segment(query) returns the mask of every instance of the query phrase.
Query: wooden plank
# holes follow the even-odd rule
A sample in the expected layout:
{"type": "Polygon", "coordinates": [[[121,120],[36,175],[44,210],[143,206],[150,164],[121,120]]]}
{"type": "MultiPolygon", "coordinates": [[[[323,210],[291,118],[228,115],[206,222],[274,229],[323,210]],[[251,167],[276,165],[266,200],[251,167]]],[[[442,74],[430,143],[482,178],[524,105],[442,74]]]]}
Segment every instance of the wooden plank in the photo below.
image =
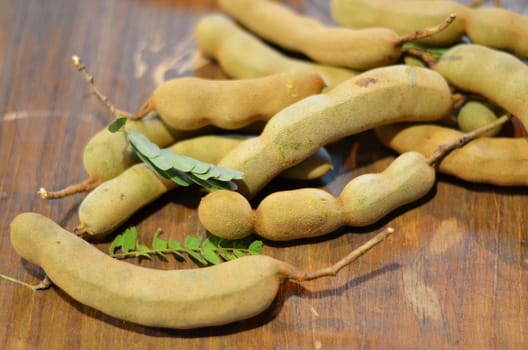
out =
{"type": "MultiPolygon", "coordinates": [[[[263,252],[308,270],[330,265],[386,225],[397,227],[397,234],[334,277],[302,284],[286,282],[271,308],[254,319],[220,327],[185,331],[146,328],[120,321],[79,304],[57,288],[37,293],[0,279],[0,349],[62,349],[131,348],[240,349],[449,348],[526,348],[528,341],[527,303],[528,265],[527,189],[468,184],[442,175],[434,191],[424,199],[395,212],[380,223],[364,229],[344,228],[324,238],[288,243],[267,243],[263,252]]],[[[77,224],[77,210],[83,194],[55,201],[43,201],[35,194],[39,187],[58,188],[84,179],[81,155],[87,140],[112,119],[89,93],[86,84],[70,64],[71,54],[79,55],[95,77],[98,87],[120,108],[136,110],[160,81],[174,77],[190,75],[224,77],[213,62],[193,71],[195,45],[192,38],[193,26],[200,17],[216,11],[215,1],[130,1],[2,0],[0,43],[0,142],[2,151],[0,170],[0,272],[27,282],[37,282],[43,275],[41,269],[20,259],[9,243],[9,223],[19,212],[34,211],[45,214],[71,230],[77,224]]],[[[138,224],[145,242],[157,227],[165,228],[165,236],[180,239],[189,234],[206,235],[194,212],[202,195],[196,188],[178,189],[141,211],[129,224],[138,224]]],[[[337,195],[347,181],[363,173],[383,170],[394,155],[376,142],[372,133],[366,132],[328,146],[335,158],[335,172],[326,188],[337,195]]],[[[329,23],[327,1],[288,1],[293,8],[329,23]]],[[[189,268],[193,265],[156,259],[132,263],[161,268],[189,268]]],[[[523,1],[502,1],[509,8],[528,14],[528,5],[523,1]]],[[[265,191],[270,192],[292,184],[283,181],[275,181],[265,191]]],[[[103,243],[96,246],[104,251],[109,244],[103,243]]]]}

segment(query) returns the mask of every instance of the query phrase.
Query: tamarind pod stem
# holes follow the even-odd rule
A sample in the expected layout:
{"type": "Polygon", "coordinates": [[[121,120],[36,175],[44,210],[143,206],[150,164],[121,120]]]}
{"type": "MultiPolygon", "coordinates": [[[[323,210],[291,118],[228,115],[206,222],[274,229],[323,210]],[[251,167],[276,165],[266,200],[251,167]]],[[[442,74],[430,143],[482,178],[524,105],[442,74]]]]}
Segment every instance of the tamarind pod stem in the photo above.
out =
{"type": "Polygon", "coordinates": [[[16,216],[10,224],[11,244],[18,254],[30,262],[41,266],[51,281],[76,301],[115,318],[150,327],[185,329],[222,325],[256,316],[268,308],[275,298],[281,283],[287,279],[302,281],[335,274],[391,234],[393,229],[378,234],[330,268],[305,272],[285,262],[263,255],[252,255],[204,268],[177,270],[161,270],[143,267],[112,258],[89,243],[65,230],[49,218],[35,213],[23,213],[16,216]]]}

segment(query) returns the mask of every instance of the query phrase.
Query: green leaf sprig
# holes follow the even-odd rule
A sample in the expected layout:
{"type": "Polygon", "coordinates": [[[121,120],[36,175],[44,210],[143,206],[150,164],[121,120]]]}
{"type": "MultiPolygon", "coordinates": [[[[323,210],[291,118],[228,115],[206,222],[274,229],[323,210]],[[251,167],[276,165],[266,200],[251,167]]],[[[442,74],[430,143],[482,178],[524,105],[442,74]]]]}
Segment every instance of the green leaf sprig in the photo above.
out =
{"type": "Polygon", "coordinates": [[[135,152],[141,160],[155,170],[159,175],[176,183],[181,186],[189,186],[193,183],[212,191],[220,189],[235,190],[238,188],[233,180],[243,179],[243,173],[233,169],[220,167],[185,156],[176,154],[168,149],[160,149],[157,145],[153,143],[143,134],[135,131],[126,131],[125,126],[127,119],[126,117],[119,117],[109,124],[108,129],[111,132],[117,132],[121,130],[125,132],[130,143],[135,152]]]}
{"type": "Polygon", "coordinates": [[[155,231],[150,247],[138,242],[138,231],[136,227],[131,227],[115,237],[109,248],[109,255],[115,258],[141,257],[150,259],[154,255],[165,258],[170,254],[174,255],[179,258],[183,259],[187,256],[204,266],[219,264],[225,261],[233,260],[248,255],[258,255],[262,252],[263,243],[259,240],[252,241],[251,236],[240,240],[227,240],[214,236],[204,239],[198,236],[189,235],[185,239],[183,244],[174,239],[165,240],[159,237],[162,232],[161,228],[155,231]]]}

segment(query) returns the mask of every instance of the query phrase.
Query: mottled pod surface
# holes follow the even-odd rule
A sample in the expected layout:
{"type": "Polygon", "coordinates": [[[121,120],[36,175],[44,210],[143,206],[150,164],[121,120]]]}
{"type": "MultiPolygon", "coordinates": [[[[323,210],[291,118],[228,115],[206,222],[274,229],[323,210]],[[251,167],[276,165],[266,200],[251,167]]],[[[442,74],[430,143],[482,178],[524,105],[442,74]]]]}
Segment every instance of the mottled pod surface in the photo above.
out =
{"type": "MultiPolygon", "coordinates": [[[[457,177],[466,181],[478,183],[484,183],[502,186],[528,186],[528,139],[524,138],[490,137],[483,137],[474,140],[462,147],[451,152],[442,159],[438,166],[439,172],[457,177]]],[[[427,156],[432,155],[439,146],[454,141],[464,133],[457,130],[437,125],[424,124],[411,126],[397,125],[390,125],[376,129],[376,134],[382,143],[400,153],[411,151],[419,152],[427,156]]]]}
{"type": "Polygon", "coordinates": [[[215,59],[226,74],[233,78],[244,79],[264,76],[294,69],[306,69],[315,71],[321,75],[329,89],[343,81],[358,74],[359,72],[349,69],[320,64],[286,55],[266,44],[259,38],[241,27],[228,17],[218,14],[203,16],[197,24],[194,32],[197,45],[200,51],[206,56],[215,59]]]}
{"type": "Polygon", "coordinates": [[[112,258],[89,243],[62,228],[50,219],[35,213],[21,213],[11,222],[11,242],[17,253],[30,262],[41,266],[51,281],[76,301],[119,319],[147,326],[184,329],[220,325],[252,317],[265,310],[273,301],[282,280],[295,273],[296,269],[290,265],[263,255],[242,257],[236,260],[205,268],[180,270],[160,270],[138,266],[112,258]]]}
{"type": "Polygon", "coordinates": [[[401,65],[396,65],[368,71],[344,82],[327,93],[308,97],[284,109],[270,120],[259,137],[245,142],[231,151],[220,161],[219,165],[236,169],[245,173],[244,179],[238,181],[240,192],[249,197],[253,196],[283,170],[301,162],[323,145],[378,126],[403,121],[431,121],[441,119],[452,109],[452,99],[450,90],[444,78],[432,70],[401,65]]]}
{"type": "Polygon", "coordinates": [[[439,72],[451,84],[460,89],[481,95],[500,106],[521,120],[528,131],[528,68],[524,62],[511,54],[476,44],[460,44],[450,49],[445,53],[434,67],[435,71],[439,72]]]}

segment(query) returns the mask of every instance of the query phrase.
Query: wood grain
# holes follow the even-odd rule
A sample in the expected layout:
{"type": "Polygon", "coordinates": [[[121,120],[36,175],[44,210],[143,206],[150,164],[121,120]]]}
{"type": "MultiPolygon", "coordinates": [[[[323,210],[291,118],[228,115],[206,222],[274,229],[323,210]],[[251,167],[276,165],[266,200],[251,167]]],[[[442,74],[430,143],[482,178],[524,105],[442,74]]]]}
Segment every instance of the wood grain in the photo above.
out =
{"type": "MultiPolygon", "coordinates": [[[[286,282],[272,307],[254,319],[216,328],[182,331],[144,328],[111,318],[77,303],[56,287],[38,293],[0,279],[0,349],[173,349],[288,349],[409,348],[520,349],[528,346],[528,191],[524,188],[504,188],[469,184],[441,175],[435,190],[425,198],[394,213],[380,223],[364,229],[346,228],[320,239],[278,244],[267,241],[263,252],[310,270],[329,265],[390,223],[398,233],[334,277],[300,284],[286,282]]],[[[136,110],[161,80],[188,75],[224,77],[213,62],[194,70],[195,45],[192,39],[193,26],[199,18],[216,10],[213,0],[107,0],[81,1],[57,0],[3,0],[0,15],[0,143],[2,151],[0,166],[0,272],[31,283],[44,276],[39,268],[20,259],[9,244],[9,222],[22,211],[42,212],[69,229],[75,227],[81,195],[54,201],[43,201],[35,194],[40,186],[57,189],[85,178],[81,157],[85,142],[111,119],[89,92],[87,86],[70,64],[71,55],[78,54],[95,77],[98,87],[121,109],[136,110]]],[[[164,227],[166,236],[180,239],[188,234],[206,235],[194,213],[202,193],[195,188],[178,189],[140,212],[128,224],[138,224],[145,242],[156,227],[164,227]]],[[[362,173],[382,170],[395,155],[377,143],[370,131],[329,145],[335,161],[335,174],[310,185],[323,186],[336,195],[348,180],[362,173]]],[[[293,0],[288,2],[294,9],[330,23],[327,0],[293,0]]],[[[190,264],[155,259],[132,263],[163,268],[190,268],[190,264]]],[[[502,1],[509,8],[528,14],[526,1],[502,1]]],[[[276,180],[265,191],[270,192],[293,184],[276,180]]],[[[97,245],[104,250],[108,244],[97,245]]]]}

